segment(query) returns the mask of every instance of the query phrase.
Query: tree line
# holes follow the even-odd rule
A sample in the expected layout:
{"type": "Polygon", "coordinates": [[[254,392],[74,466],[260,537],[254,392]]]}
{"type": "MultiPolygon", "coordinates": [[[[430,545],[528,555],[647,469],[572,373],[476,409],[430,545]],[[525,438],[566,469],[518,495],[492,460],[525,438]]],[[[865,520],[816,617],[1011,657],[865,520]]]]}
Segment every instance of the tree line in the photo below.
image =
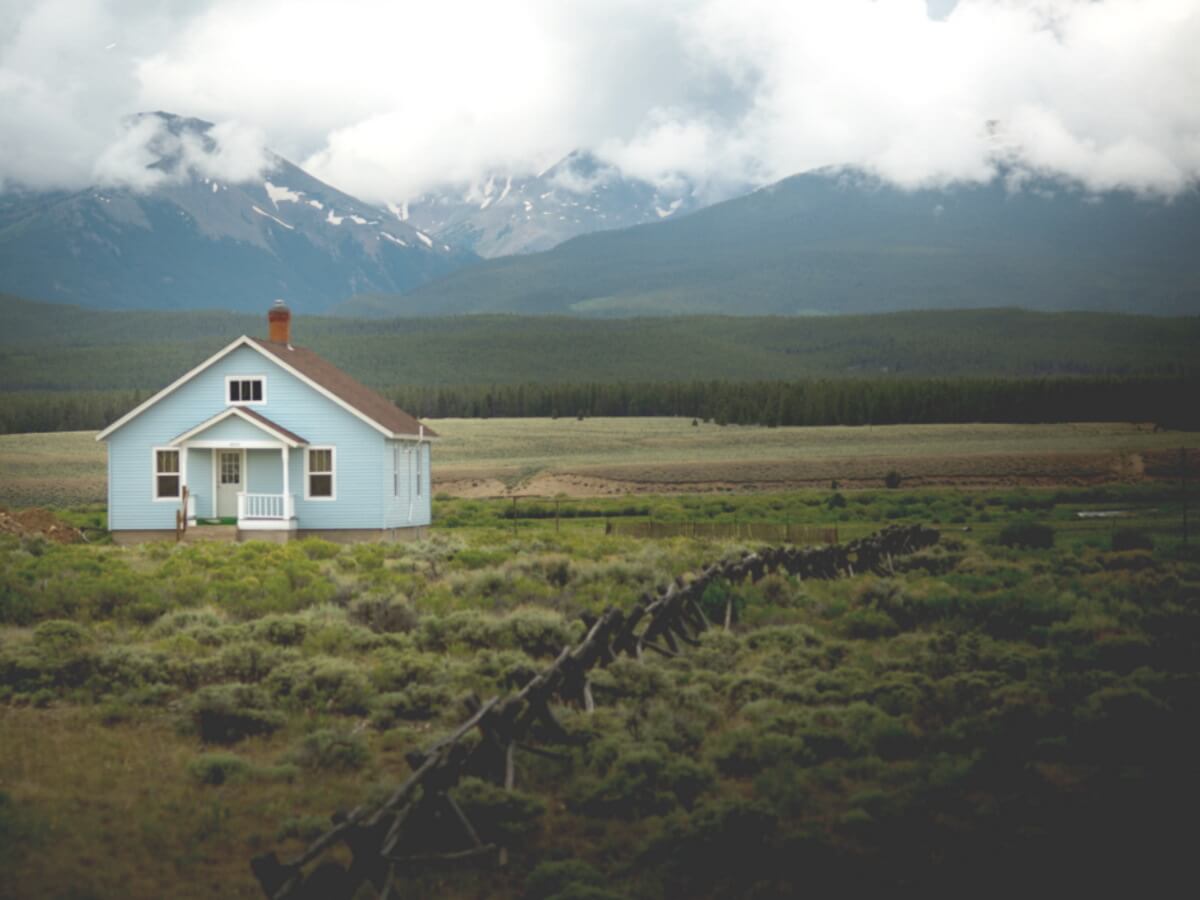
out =
{"type": "MultiPolygon", "coordinates": [[[[995,378],[873,378],[760,381],[706,381],[496,385],[404,386],[385,389],[383,393],[404,409],[422,418],[683,416],[723,424],[775,426],[964,423],[968,422],[1041,423],[1072,421],[1143,421],[1186,430],[1200,429],[1200,376],[1164,377],[1100,377],[995,378]]],[[[150,395],[144,391],[32,392],[0,393],[0,434],[102,429],[150,395]]]]}
{"type": "Polygon", "coordinates": [[[1069,421],[1152,421],[1167,427],[1200,428],[1200,414],[1194,401],[1200,386],[1198,377],[1111,377],[961,378],[904,378],[811,379],[786,381],[706,381],[672,382],[424,386],[396,387],[387,392],[397,405],[421,417],[439,418],[641,416],[685,416],[723,424],[792,426],[990,422],[1003,423],[1043,423],[1069,421]]]}

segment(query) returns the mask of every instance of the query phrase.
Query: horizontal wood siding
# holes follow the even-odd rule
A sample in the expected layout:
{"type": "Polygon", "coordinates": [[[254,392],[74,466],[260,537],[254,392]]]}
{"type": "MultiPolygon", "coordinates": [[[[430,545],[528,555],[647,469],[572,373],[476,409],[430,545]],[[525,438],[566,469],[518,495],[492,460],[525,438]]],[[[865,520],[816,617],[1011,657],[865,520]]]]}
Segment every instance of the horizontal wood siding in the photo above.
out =
{"type": "Polygon", "coordinates": [[[187,480],[189,492],[195,499],[194,510],[198,517],[214,517],[216,513],[214,501],[212,477],[212,451],[205,449],[191,449],[188,454],[188,475],[187,480]]]}
{"type": "MultiPolygon", "coordinates": [[[[283,492],[282,461],[280,450],[271,450],[249,449],[247,453],[247,475],[245,491],[249,493],[279,494],[283,492]]],[[[289,486],[290,492],[294,494],[299,483],[294,481],[289,486]]],[[[289,455],[299,452],[289,450],[289,455]]]]}
{"type": "MultiPolygon", "coordinates": [[[[384,437],[376,430],[302,382],[252,348],[241,347],[109,435],[109,528],[142,530],[173,528],[177,503],[152,501],[153,474],[151,448],[160,446],[225,409],[225,374],[266,373],[268,403],[254,409],[315,445],[336,446],[336,501],[304,501],[304,448],[290,451],[291,490],[296,496],[296,513],[302,529],[383,528],[383,498],[379,489],[379,474],[385,467],[384,437]]],[[[204,484],[195,486],[211,493],[211,468],[204,484]]],[[[253,428],[256,441],[264,438],[263,432],[253,428]]],[[[196,478],[189,470],[189,489],[196,478]]]]}
{"type": "Polygon", "coordinates": [[[428,472],[429,458],[429,445],[410,441],[399,441],[385,440],[382,484],[384,500],[384,527],[391,528],[428,525],[431,521],[428,472]],[[399,448],[399,463],[398,494],[394,491],[393,470],[396,448],[399,448]],[[420,496],[415,495],[417,477],[418,453],[423,467],[422,492],[420,496]]]}

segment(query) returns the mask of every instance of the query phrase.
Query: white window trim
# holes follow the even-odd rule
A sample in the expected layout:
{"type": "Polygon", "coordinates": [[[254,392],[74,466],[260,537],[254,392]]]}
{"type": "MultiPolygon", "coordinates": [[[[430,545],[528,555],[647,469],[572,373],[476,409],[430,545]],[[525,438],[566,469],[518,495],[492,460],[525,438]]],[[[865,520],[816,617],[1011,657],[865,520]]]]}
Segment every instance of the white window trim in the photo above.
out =
{"type": "Polygon", "coordinates": [[[184,449],[176,447],[165,446],[151,447],[151,475],[152,479],[151,490],[152,501],[158,503],[179,503],[182,496],[182,488],[184,483],[183,458],[184,449]],[[177,474],[179,481],[179,487],[177,493],[173,496],[158,496],[158,478],[160,474],[177,474]],[[160,473],[157,465],[159,452],[171,452],[177,454],[178,465],[176,473],[160,473]]]}
{"type": "Polygon", "coordinates": [[[266,406],[268,395],[267,374],[244,374],[242,375],[226,375],[224,401],[226,406],[232,407],[247,406],[266,406]],[[242,400],[236,401],[230,400],[230,386],[233,381],[262,381],[262,399],[257,401],[253,400],[248,401],[242,400]]]}
{"type": "Polygon", "coordinates": [[[400,460],[401,446],[399,442],[392,442],[392,476],[393,498],[399,498],[400,494],[399,486],[400,482],[400,460]]]}
{"type": "Polygon", "coordinates": [[[337,497],[337,450],[335,445],[310,445],[305,449],[304,458],[304,497],[305,501],[319,502],[334,501],[337,497]],[[311,495],[310,467],[311,451],[320,451],[329,450],[331,455],[330,463],[331,467],[331,494],[327,497],[322,496],[316,497],[311,495]]]}

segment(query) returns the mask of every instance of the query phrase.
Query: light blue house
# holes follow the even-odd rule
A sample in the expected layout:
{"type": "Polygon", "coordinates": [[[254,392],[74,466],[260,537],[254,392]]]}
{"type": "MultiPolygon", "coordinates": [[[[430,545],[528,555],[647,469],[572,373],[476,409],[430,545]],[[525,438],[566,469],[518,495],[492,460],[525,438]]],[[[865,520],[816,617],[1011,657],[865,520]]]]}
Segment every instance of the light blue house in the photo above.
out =
{"type": "Polygon", "coordinates": [[[290,343],[290,311],[278,300],[268,315],[270,340],[242,336],[96,435],[108,444],[108,525],[118,543],[175,535],[176,513],[185,507],[189,528],[201,534],[208,523],[236,524],[236,536],[282,540],[311,534],[333,539],[396,539],[421,535],[430,521],[430,447],[436,433],[314,353],[290,343]]]}

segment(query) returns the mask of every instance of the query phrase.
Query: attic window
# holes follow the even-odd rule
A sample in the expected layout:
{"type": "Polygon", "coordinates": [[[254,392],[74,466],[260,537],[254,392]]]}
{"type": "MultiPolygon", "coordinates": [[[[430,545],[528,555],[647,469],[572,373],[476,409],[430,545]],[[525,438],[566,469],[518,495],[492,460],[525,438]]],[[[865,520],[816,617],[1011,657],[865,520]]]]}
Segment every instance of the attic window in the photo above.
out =
{"type": "Polygon", "coordinates": [[[248,376],[235,375],[226,377],[226,398],[229,405],[259,405],[265,403],[266,397],[265,376],[248,376]]]}

